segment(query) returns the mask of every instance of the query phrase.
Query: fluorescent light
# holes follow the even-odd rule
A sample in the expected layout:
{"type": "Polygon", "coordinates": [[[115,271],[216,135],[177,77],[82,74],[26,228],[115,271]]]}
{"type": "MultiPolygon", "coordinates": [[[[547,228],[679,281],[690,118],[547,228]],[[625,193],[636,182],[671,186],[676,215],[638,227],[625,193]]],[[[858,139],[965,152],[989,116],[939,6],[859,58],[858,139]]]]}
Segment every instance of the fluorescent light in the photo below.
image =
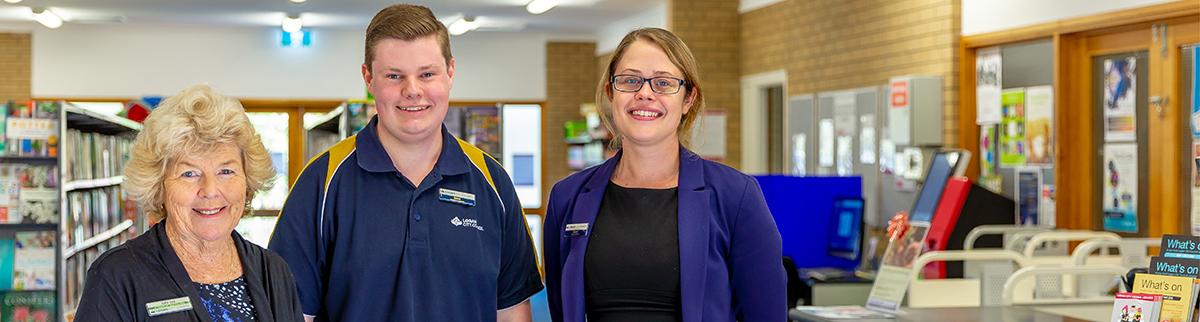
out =
{"type": "Polygon", "coordinates": [[[281,26],[284,31],[291,33],[295,33],[301,30],[303,26],[303,22],[298,14],[292,15],[290,14],[282,20],[281,26]]]}
{"type": "Polygon", "coordinates": [[[57,15],[52,11],[45,8],[37,8],[33,10],[33,16],[36,21],[40,23],[44,26],[48,28],[53,29],[59,28],[63,24],[63,20],[57,15]]]}
{"type": "Polygon", "coordinates": [[[557,5],[559,1],[557,0],[532,0],[527,4],[526,8],[529,13],[534,14],[540,14],[545,12],[549,10],[557,5]]]}
{"type": "Polygon", "coordinates": [[[447,27],[448,31],[451,35],[461,35],[467,32],[477,29],[479,25],[478,21],[474,18],[467,17],[463,17],[458,19],[453,22],[447,27]]]}
{"type": "Polygon", "coordinates": [[[303,3],[307,0],[289,0],[290,2],[295,3],[303,3]]]}
{"type": "Polygon", "coordinates": [[[8,3],[15,4],[20,2],[23,0],[3,0],[8,3]]]}

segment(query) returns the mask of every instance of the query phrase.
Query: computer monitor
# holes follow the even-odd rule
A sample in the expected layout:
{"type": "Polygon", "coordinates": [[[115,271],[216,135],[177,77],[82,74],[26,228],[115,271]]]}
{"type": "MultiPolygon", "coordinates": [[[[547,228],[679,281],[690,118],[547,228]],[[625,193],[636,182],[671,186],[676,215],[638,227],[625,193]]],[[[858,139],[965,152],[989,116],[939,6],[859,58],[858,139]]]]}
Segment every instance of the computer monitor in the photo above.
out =
{"type": "Polygon", "coordinates": [[[863,222],[864,199],[857,197],[849,198],[834,198],[833,217],[831,221],[827,249],[829,255],[853,261],[857,261],[860,254],[861,246],[863,222]]]}
{"type": "Polygon", "coordinates": [[[961,151],[940,151],[935,153],[929,165],[925,179],[916,201],[910,213],[910,222],[931,222],[938,205],[948,179],[955,175],[960,175],[964,167],[960,167],[960,163],[965,166],[966,162],[959,162],[969,159],[969,154],[961,151]]]}

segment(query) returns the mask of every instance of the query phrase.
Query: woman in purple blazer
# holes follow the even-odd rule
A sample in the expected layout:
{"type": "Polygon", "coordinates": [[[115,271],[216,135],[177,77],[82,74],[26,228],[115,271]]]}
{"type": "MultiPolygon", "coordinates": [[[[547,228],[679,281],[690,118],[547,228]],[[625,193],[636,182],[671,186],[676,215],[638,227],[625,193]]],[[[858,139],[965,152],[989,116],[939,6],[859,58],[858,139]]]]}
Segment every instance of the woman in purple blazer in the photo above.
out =
{"type": "Polygon", "coordinates": [[[781,238],[755,179],[727,166],[703,159],[687,149],[692,127],[705,108],[695,57],[680,39],[664,29],[650,28],[629,32],[618,46],[600,84],[597,101],[610,103],[600,111],[601,119],[621,150],[605,163],[574,174],[556,184],[551,192],[545,225],[544,262],[550,311],[554,321],[593,322],[616,321],[786,321],[786,278],[782,264],[781,238]]]}

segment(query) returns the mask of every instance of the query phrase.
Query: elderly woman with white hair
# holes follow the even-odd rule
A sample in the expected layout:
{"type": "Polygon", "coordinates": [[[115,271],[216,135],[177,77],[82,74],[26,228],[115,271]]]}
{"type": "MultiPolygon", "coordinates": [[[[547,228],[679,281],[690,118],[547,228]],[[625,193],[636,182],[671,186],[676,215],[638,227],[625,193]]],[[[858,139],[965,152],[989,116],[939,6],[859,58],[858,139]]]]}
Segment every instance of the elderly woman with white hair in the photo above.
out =
{"type": "Polygon", "coordinates": [[[208,86],[191,87],[166,100],[146,118],[144,129],[134,143],[132,156],[125,170],[125,188],[155,225],[146,233],[101,255],[88,271],[75,321],[303,321],[293,277],[285,262],[277,255],[247,241],[232,230],[248,211],[249,203],[257,192],[265,189],[274,175],[269,155],[238,101],[214,93],[208,86]]]}

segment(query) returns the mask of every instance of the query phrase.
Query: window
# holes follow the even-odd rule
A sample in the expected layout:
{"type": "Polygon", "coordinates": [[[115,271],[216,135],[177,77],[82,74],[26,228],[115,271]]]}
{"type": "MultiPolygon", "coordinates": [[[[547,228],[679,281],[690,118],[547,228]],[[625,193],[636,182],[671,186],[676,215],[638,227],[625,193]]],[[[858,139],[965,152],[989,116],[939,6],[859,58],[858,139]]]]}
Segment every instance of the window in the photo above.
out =
{"type": "Polygon", "coordinates": [[[288,137],[289,113],[272,113],[250,112],[246,114],[262,139],[263,143],[270,154],[276,173],[273,184],[270,190],[260,192],[251,203],[254,210],[277,210],[281,209],[289,191],[288,186],[289,142],[288,137]]]}

